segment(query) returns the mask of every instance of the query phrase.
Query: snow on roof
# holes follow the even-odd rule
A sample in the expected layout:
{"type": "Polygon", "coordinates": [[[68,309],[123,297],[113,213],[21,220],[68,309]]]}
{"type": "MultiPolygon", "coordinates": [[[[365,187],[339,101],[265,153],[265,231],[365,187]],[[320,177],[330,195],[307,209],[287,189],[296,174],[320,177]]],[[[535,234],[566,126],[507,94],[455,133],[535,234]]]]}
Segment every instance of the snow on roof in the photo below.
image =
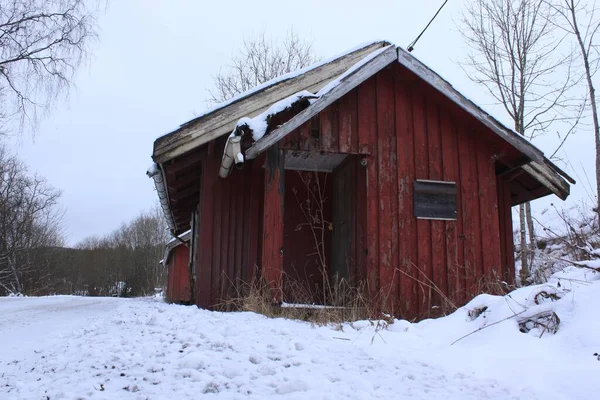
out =
{"type": "Polygon", "coordinates": [[[175,247],[181,244],[181,240],[185,241],[184,242],[189,240],[191,235],[191,230],[188,230],[177,236],[172,238],[167,242],[167,246],[171,245],[171,247],[175,247]]]}
{"type": "Polygon", "coordinates": [[[150,167],[147,169],[146,174],[150,177],[152,177],[159,173],[160,171],[160,170],[157,163],[152,163],[150,167]]]}
{"type": "Polygon", "coordinates": [[[298,101],[305,98],[316,99],[318,96],[308,91],[303,90],[279,101],[270,106],[266,111],[252,118],[246,117],[241,118],[236,125],[236,127],[229,137],[234,136],[238,127],[245,125],[252,130],[252,136],[254,141],[256,141],[263,137],[266,132],[267,128],[268,117],[279,113],[290,107],[298,101]]]}
{"type": "Polygon", "coordinates": [[[347,70],[318,91],[317,96],[321,96],[329,92],[337,86],[347,77],[376,57],[394,45],[389,45],[374,51],[366,56],[347,70]]]}
{"type": "Polygon", "coordinates": [[[168,261],[170,256],[171,250],[183,244],[182,242],[189,242],[191,238],[191,230],[189,230],[184,232],[176,237],[171,238],[167,243],[165,247],[165,252],[163,258],[159,263],[165,266],[168,261]]]}
{"type": "MultiPolygon", "coordinates": [[[[330,82],[314,94],[306,90],[301,91],[274,103],[264,112],[254,117],[244,117],[239,120],[229,137],[235,136],[238,132],[238,128],[246,125],[252,132],[252,137],[255,142],[264,136],[268,127],[268,118],[273,115],[277,114],[291,107],[300,100],[308,98],[310,103],[312,103],[321,96],[329,92],[342,82],[345,78],[394,45],[388,45],[372,52],[363,58],[351,67],[330,82]]],[[[228,151],[226,145],[224,152],[228,151]]]]}
{"type": "Polygon", "coordinates": [[[377,43],[388,42],[384,40],[375,40],[360,44],[334,56],[326,58],[308,66],[285,74],[274,78],[237,95],[226,101],[218,104],[202,113],[191,120],[181,125],[178,129],[182,128],[198,119],[202,118],[210,114],[228,106],[238,101],[275,84],[291,79],[306,73],[307,72],[313,70],[358,50],[377,43]]]}

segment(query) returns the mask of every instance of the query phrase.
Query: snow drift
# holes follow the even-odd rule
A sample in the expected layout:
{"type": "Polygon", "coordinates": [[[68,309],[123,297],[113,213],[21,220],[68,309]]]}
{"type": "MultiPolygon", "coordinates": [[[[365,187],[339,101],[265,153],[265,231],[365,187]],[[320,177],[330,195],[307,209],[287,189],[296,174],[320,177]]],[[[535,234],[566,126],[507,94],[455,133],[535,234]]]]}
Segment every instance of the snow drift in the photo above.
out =
{"type": "Polygon", "coordinates": [[[169,305],[155,299],[129,299],[61,297],[0,299],[0,398],[5,399],[115,399],[182,399],[203,396],[208,398],[365,399],[375,398],[462,399],[590,399],[596,397],[600,347],[600,273],[587,269],[570,267],[552,276],[548,284],[522,288],[504,296],[480,295],[448,317],[414,323],[398,319],[390,324],[380,321],[362,321],[335,326],[316,327],[306,323],[281,319],[269,319],[259,314],[210,312],[192,307],[169,305]],[[522,333],[522,320],[546,312],[555,312],[561,321],[555,334],[539,326],[522,333]]]}

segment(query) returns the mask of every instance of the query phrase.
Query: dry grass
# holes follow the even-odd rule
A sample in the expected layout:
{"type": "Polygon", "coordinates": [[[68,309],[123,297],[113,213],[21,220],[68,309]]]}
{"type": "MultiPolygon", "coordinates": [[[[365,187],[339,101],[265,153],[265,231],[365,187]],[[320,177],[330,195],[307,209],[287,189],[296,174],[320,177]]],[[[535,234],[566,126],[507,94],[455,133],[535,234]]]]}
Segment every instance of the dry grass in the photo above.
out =
{"type": "Polygon", "coordinates": [[[314,299],[324,292],[321,288],[311,290],[301,283],[287,279],[284,292],[286,295],[282,304],[277,303],[273,300],[270,284],[260,279],[250,283],[240,283],[235,295],[223,300],[216,308],[222,311],[248,311],[258,313],[271,318],[285,318],[305,321],[318,325],[340,324],[361,320],[383,320],[385,325],[393,323],[393,318],[384,312],[380,303],[384,296],[369,296],[364,283],[354,286],[343,280],[334,284],[326,283],[327,298],[323,305],[315,304],[314,299]],[[286,303],[287,298],[294,299],[294,303],[286,303]]]}

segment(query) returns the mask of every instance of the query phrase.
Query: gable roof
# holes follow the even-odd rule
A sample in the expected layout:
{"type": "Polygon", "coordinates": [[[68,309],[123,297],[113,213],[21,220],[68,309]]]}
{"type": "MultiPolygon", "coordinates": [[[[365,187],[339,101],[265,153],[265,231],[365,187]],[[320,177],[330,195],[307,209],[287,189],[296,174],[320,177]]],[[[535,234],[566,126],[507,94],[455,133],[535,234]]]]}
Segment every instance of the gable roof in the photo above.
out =
{"type": "Polygon", "coordinates": [[[189,245],[191,238],[191,229],[179,235],[176,235],[169,240],[166,245],[164,254],[163,259],[158,262],[164,266],[168,264],[170,256],[175,248],[181,245],[189,245]]]}
{"type": "Polygon", "coordinates": [[[523,137],[505,126],[459,92],[448,82],[409,53],[399,47],[391,45],[388,50],[379,52],[373,57],[367,57],[369,62],[360,62],[358,68],[352,68],[345,74],[337,79],[338,84],[331,90],[321,96],[306,109],[291,119],[283,125],[255,143],[246,153],[247,158],[252,159],[285,136],[359,85],[393,62],[397,61],[435,89],[478,120],[497,135],[517,149],[531,160],[540,163],[544,163],[544,155],[540,150],[523,137]]]}
{"type": "Polygon", "coordinates": [[[153,159],[159,166],[154,176],[159,194],[164,193],[161,203],[171,226],[177,225],[171,215],[169,196],[163,166],[186,157],[194,150],[219,137],[231,134],[238,126],[238,121],[264,115],[266,109],[278,109],[277,103],[289,103],[290,97],[303,91],[316,94],[310,97],[310,104],[284,123],[256,141],[244,152],[247,159],[254,158],[350,91],[392,63],[396,61],[477,120],[500,138],[531,160],[520,169],[563,200],[568,196],[570,188],[565,179],[572,183],[576,182],[546,158],[541,151],[522,136],[505,126],[460,93],[448,82],[405,50],[385,41],[379,41],[360,46],[343,54],[301,70],[274,79],[246,92],[182,125],[176,130],[157,139],[154,144],[153,159]]]}
{"type": "Polygon", "coordinates": [[[239,119],[245,117],[253,117],[264,111],[273,104],[302,90],[317,91],[346,71],[366,56],[391,44],[384,41],[378,41],[361,45],[342,54],[320,62],[303,69],[278,77],[241,94],[226,102],[183,124],[175,130],[157,139],[154,144],[153,160],[160,164],[172,159],[223,135],[231,133],[239,119]]]}

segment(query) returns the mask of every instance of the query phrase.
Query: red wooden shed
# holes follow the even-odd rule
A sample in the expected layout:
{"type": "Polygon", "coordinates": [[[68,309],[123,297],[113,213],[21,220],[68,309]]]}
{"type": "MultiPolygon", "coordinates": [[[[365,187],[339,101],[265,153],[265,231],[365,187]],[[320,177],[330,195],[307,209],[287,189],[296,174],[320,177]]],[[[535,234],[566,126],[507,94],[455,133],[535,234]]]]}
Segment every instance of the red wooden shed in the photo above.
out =
{"type": "MultiPolygon", "coordinates": [[[[238,284],[260,277],[270,284],[274,301],[296,301],[292,288],[302,286],[320,294],[331,281],[365,286],[372,295],[385,294],[388,311],[405,318],[419,318],[435,314],[444,295],[461,305],[493,281],[514,282],[514,269],[511,206],[551,194],[566,199],[572,179],[547,159],[536,147],[479,108],[405,50],[386,42],[374,42],[257,87],[182,125],[179,129],[155,140],[151,175],[174,234],[193,229],[192,264],[195,274],[193,301],[201,307],[212,307],[233,294],[238,284]]],[[[314,301],[326,301],[326,294],[314,301]]]]}
{"type": "Polygon", "coordinates": [[[164,257],[162,262],[168,271],[167,288],[166,293],[167,301],[171,303],[188,304],[192,304],[192,278],[190,266],[190,248],[191,230],[189,230],[172,239],[167,243],[164,257]]]}

